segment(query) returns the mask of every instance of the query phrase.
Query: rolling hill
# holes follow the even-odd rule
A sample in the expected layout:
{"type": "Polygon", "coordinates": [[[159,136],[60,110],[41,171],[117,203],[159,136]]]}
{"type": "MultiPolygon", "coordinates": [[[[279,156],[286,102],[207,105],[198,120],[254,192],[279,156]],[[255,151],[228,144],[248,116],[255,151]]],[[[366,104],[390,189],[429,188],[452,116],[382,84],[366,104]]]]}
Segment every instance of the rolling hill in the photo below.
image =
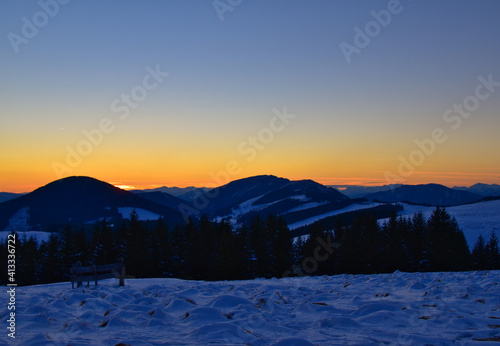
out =
{"type": "Polygon", "coordinates": [[[110,184],[88,177],[68,177],[48,184],[22,196],[0,204],[0,230],[47,230],[59,226],[69,224],[82,224],[96,221],[105,217],[112,221],[118,221],[129,216],[130,211],[134,209],[153,216],[163,216],[168,223],[172,224],[184,222],[182,216],[178,211],[143,198],[133,193],[118,188],[110,184]]]}
{"type": "Polygon", "coordinates": [[[305,180],[295,181],[270,175],[261,175],[237,180],[207,192],[194,200],[193,206],[200,205],[204,208],[197,208],[198,215],[205,214],[214,219],[228,218],[235,224],[247,223],[255,214],[265,218],[269,213],[280,215],[289,223],[300,221],[346,207],[357,201],[350,199],[335,189],[325,186],[311,180],[305,180]]]}

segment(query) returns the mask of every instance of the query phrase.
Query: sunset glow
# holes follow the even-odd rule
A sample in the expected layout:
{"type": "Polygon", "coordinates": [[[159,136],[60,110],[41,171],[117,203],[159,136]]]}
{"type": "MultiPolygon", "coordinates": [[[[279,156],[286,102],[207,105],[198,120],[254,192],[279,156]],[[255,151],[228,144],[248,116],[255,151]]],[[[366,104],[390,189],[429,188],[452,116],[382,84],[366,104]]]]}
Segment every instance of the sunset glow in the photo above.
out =
{"type": "Polygon", "coordinates": [[[1,192],[28,192],[57,179],[73,175],[94,177],[125,189],[139,189],[166,186],[213,186],[253,175],[270,174],[294,180],[311,179],[326,185],[385,185],[399,181],[408,184],[437,183],[452,186],[469,186],[478,182],[500,184],[500,87],[500,46],[495,43],[500,35],[499,2],[445,1],[437,3],[402,1],[394,9],[390,3],[365,1],[347,2],[246,2],[221,16],[209,0],[188,5],[182,2],[110,2],[88,1],[59,5],[57,13],[32,36],[25,39],[22,17],[30,21],[43,9],[35,2],[1,2],[0,25],[5,36],[0,44],[1,68],[0,185],[1,192]],[[377,24],[377,17],[389,13],[386,25],[377,24]],[[356,53],[345,53],[350,45],[356,53]],[[365,40],[362,49],[355,45],[365,40]]]}

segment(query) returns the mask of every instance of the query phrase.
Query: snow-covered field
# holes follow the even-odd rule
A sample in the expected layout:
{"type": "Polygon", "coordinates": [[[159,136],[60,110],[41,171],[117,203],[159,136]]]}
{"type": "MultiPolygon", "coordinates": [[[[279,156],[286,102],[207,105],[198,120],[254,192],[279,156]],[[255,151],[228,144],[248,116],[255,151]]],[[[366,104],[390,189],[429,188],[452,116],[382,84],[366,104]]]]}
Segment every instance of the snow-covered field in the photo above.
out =
{"type": "Polygon", "coordinates": [[[134,345],[377,345],[428,345],[485,345],[484,340],[500,340],[500,271],[486,272],[436,273],[400,273],[377,275],[348,275],[225,282],[188,281],[175,279],[127,279],[124,287],[119,287],[116,279],[104,280],[94,287],[71,289],[70,282],[16,288],[16,340],[8,338],[5,326],[9,313],[5,307],[0,314],[4,326],[0,343],[27,345],[115,345],[119,343],[134,345]]]}

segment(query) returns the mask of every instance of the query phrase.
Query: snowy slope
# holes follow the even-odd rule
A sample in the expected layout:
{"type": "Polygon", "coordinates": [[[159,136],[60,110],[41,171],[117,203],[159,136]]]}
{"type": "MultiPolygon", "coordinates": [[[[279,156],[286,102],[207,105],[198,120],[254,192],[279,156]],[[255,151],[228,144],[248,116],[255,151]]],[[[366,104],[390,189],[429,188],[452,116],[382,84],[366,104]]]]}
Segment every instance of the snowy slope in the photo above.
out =
{"type": "Polygon", "coordinates": [[[336,210],[309,218],[289,225],[289,229],[293,230],[294,229],[307,225],[312,224],[322,219],[333,216],[348,212],[353,211],[372,208],[382,204],[380,203],[367,203],[363,204],[355,203],[344,208],[336,210]]]}
{"type": "MultiPolygon", "coordinates": [[[[116,279],[103,280],[97,287],[71,289],[70,282],[17,288],[16,339],[12,341],[4,331],[0,337],[0,344],[42,345],[116,345],[120,342],[131,345],[377,345],[446,345],[450,344],[469,345],[481,344],[479,340],[500,340],[500,271],[486,272],[438,273],[400,273],[377,275],[348,275],[225,282],[204,282],[173,279],[127,279],[124,287],[119,287],[116,279]]],[[[0,319],[6,321],[8,309],[0,309],[0,319]]]]}
{"type": "Polygon", "coordinates": [[[143,221],[148,220],[158,220],[161,216],[148,210],[147,210],[140,208],[124,207],[120,207],[118,208],[117,208],[119,213],[121,214],[124,219],[128,219],[129,218],[131,213],[135,210],[138,215],[139,219],[139,220],[143,221]]]}

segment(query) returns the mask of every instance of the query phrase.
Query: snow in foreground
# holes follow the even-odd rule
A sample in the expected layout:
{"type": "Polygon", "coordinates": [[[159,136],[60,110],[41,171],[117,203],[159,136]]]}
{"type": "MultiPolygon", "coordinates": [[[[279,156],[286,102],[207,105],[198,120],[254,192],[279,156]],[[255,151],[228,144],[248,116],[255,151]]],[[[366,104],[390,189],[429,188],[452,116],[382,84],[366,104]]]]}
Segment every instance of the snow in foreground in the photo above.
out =
{"type": "MultiPolygon", "coordinates": [[[[481,340],[500,338],[500,271],[485,272],[437,273],[400,273],[377,275],[348,275],[225,282],[188,281],[175,279],[130,279],[125,281],[125,287],[119,287],[116,279],[103,280],[97,287],[71,289],[70,282],[17,288],[17,326],[15,344],[30,345],[115,345],[121,342],[132,345],[205,345],[209,344],[230,345],[366,345],[391,344],[413,345],[434,344],[485,345],[481,340]]],[[[2,340],[10,343],[14,342],[3,331],[2,340]]],[[[7,320],[7,309],[2,309],[1,320],[7,320]]]]}

